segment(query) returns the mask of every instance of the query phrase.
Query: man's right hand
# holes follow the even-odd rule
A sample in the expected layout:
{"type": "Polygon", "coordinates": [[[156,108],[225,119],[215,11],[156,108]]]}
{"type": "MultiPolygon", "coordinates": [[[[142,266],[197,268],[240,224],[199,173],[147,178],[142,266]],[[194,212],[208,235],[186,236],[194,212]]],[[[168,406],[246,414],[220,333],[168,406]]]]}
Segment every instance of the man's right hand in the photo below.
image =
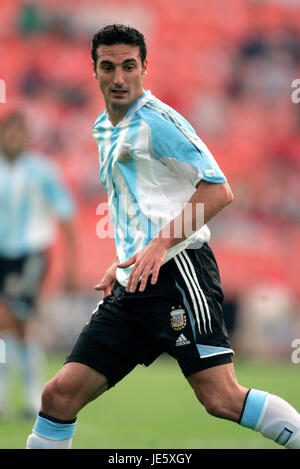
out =
{"type": "Polygon", "coordinates": [[[109,295],[116,280],[116,273],[117,267],[116,263],[113,263],[106,271],[104,276],[100,282],[100,283],[94,286],[95,290],[103,291],[103,297],[105,297],[109,295]]]}

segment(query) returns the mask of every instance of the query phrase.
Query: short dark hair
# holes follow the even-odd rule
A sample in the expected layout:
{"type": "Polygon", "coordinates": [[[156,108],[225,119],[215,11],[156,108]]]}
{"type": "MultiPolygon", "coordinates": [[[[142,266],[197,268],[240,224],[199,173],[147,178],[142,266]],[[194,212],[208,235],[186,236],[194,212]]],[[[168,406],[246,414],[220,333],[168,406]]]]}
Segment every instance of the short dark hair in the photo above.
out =
{"type": "Polygon", "coordinates": [[[108,25],[99,30],[93,37],[92,42],[92,48],[91,53],[94,64],[94,68],[96,71],[97,57],[97,50],[100,45],[129,44],[130,45],[139,47],[141,60],[143,65],[147,55],[147,50],[144,35],[137,30],[131,27],[120,24],[114,24],[112,25],[108,25]]]}

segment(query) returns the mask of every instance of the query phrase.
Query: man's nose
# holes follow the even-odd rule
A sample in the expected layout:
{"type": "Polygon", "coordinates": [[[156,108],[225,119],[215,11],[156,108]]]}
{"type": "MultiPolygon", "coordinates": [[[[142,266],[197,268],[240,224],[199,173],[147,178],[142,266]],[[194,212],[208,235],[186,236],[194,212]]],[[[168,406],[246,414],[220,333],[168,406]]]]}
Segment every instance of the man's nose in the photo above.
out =
{"type": "Polygon", "coordinates": [[[117,86],[122,86],[124,83],[124,79],[123,72],[121,68],[122,67],[116,67],[114,75],[114,84],[117,86]]]}

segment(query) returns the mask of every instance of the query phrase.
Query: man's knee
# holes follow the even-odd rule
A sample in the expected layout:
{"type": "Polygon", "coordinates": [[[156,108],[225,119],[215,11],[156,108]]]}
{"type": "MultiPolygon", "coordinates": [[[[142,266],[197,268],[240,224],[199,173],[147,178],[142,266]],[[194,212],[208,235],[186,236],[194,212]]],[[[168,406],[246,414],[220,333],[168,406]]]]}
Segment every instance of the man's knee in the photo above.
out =
{"type": "Polygon", "coordinates": [[[94,370],[84,365],[77,363],[69,363],[62,368],[45,386],[42,395],[42,403],[41,410],[47,414],[60,419],[67,420],[75,418],[79,410],[86,404],[94,399],[107,390],[108,387],[106,378],[102,375],[94,370]]]}
{"type": "Polygon", "coordinates": [[[70,383],[66,382],[58,376],[56,376],[47,383],[46,384],[43,390],[41,400],[41,408],[43,412],[57,418],[63,419],[67,415],[72,414],[72,419],[75,412],[75,416],[76,415],[81,405],[81,401],[75,388],[70,383]]]}

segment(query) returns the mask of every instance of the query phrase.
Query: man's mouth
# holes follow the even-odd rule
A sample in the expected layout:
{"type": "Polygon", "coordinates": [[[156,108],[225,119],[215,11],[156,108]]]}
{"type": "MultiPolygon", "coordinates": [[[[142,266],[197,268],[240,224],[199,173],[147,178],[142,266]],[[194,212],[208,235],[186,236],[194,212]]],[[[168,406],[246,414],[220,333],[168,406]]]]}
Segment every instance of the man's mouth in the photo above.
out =
{"type": "Polygon", "coordinates": [[[111,92],[114,96],[119,97],[120,97],[124,96],[127,92],[126,90],[120,89],[112,89],[111,92]]]}

